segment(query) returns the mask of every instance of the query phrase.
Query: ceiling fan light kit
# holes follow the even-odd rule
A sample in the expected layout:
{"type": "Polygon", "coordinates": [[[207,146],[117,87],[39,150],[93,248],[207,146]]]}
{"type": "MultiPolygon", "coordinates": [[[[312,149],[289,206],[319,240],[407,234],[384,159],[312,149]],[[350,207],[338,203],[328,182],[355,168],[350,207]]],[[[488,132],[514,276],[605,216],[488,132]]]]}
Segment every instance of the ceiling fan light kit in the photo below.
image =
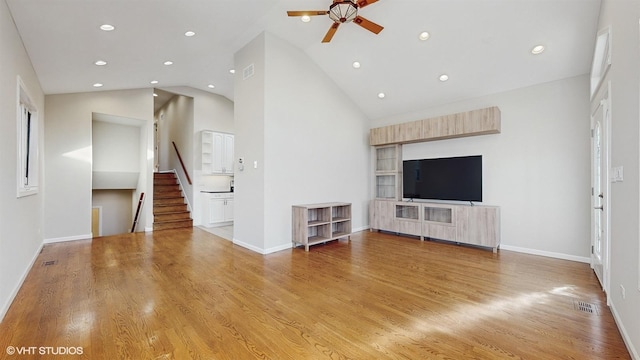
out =
{"type": "Polygon", "coordinates": [[[342,23],[354,21],[353,20],[357,17],[358,5],[354,2],[347,0],[343,1],[336,1],[330,6],[328,14],[331,20],[342,23]]]}
{"type": "Polygon", "coordinates": [[[383,27],[366,19],[358,14],[358,9],[362,8],[378,1],[379,0],[334,0],[330,6],[328,11],[321,10],[303,11],[287,11],[288,16],[297,16],[304,17],[324,15],[328,15],[333,22],[331,26],[322,41],[323,43],[330,42],[341,23],[353,22],[362,27],[376,34],[383,30],[383,27]]]}

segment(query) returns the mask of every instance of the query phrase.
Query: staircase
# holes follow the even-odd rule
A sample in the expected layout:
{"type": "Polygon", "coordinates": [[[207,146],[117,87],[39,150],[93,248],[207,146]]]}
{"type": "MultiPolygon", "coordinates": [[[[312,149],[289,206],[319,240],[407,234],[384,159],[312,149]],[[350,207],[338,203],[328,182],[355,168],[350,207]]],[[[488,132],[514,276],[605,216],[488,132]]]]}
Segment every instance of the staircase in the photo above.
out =
{"type": "Polygon", "coordinates": [[[176,177],[174,173],[156,173],[154,175],[154,190],[153,210],[154,218],[153,231],[180,228],[190,228],[194,225],[186,204],[176,177]]]}

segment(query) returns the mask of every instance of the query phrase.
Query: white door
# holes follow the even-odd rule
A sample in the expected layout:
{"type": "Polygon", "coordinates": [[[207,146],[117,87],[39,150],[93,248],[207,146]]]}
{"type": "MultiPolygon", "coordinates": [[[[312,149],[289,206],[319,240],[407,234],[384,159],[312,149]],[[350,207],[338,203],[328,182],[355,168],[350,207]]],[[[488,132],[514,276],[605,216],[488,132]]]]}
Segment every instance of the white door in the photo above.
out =
{"type": "Polygon", "coordinates": [[[234,135],[228,134],[224,134],[224,157],[223,172],[227,174],[233,174],[234,150],[234,135]]]}
{"type": "Polygon", "coordinates": [[[608,232],[610,203],[609,198],[610,181],[609,180],[609,143],[608,132],[610,121],[610,112],[608,90],[592,116],[592,203],[593,207],[592,224],[592,246],[591,265],[599,280],[605,292],[609,292],[608,276],[609,272],[609,239],[608,232]]]}
{"type": "Polygon", "coordinates": [[[212,156],[213,156],[212,162],[213,166],[212,171],[214,173],[219,173],[217,174],[223,173],[224,163],[224,144],[225,140],[224,138],[224,134],[213,132],[213,152],[212,156]]]}
{"type": "Polygon", "coordinates": [[[226,199],[225,201],[224,220],[227,221],[233,221],[234,217],[234,200],[232,199],[226,199]]]}
{"type": "Polygon", "coordinates": [[[225,199],[209,199],[209,223],[212,224],[219,223],[224,221],[225,199]]]}

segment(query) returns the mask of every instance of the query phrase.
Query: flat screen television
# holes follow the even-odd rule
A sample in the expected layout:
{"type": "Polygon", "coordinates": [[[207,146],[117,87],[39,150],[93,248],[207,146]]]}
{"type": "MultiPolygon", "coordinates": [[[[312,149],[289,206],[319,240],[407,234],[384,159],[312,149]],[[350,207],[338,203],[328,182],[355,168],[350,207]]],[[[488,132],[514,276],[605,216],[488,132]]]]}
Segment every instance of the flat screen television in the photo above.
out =
{"type": "Polygon", "coordinates": [[[448,200],[478,202],[482,202],[482,155],[412,160],[403,160],[403,198],[410,199],[448,200]]]}

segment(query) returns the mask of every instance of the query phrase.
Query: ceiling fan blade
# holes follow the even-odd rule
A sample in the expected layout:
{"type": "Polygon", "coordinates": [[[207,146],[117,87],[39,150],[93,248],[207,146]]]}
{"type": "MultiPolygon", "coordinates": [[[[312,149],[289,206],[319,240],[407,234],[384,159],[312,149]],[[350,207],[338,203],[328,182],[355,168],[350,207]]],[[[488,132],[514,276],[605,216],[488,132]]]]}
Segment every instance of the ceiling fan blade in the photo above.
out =
{"type": "Polygon", "coordinates": [[[324,43],[330,42],[332,38],[337,30],[340,24],[341,23],[334,22],[326,34],[322,41],[324,43]]]}
{"type": "Polygon", "coordinates": [[[361,16],[358,15],[353,21],[353,22],[370,31],[376,34],[380,33],[383,29],[383,27],[366,19],[361,16]]]}
{"type": "Polygon", "coordinates": [[[307,11],[287,11],[288,16],[308,16],[327,15],[329,11],[324,10],[311,10],[307,11]]]}
{"type": "Polygon", "coordinates": [[[363,8],[364,7],[372,4],[378,1],[379,0],[358,0],[357,3],[357,4],[359,8],[363,8]]]}

